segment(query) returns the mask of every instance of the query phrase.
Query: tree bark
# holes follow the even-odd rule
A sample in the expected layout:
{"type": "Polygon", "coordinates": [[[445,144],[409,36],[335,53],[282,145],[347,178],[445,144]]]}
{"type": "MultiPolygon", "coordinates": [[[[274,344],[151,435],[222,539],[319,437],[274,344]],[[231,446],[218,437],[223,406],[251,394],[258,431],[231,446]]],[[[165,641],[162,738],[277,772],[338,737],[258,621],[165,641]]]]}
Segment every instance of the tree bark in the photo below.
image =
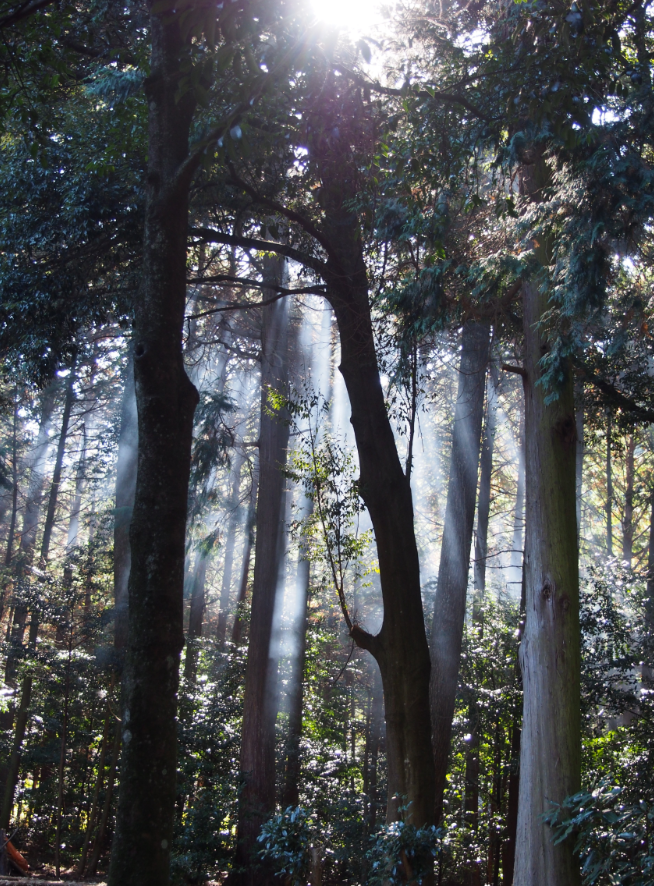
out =
{"type": "MultiPolygon", "coordinates": [[[[239,804],[237,845],[234,874],[231,881],[246,886],[259,886],[274,881],[272,873],[258,862],[256,854],[258,847],[257,839],[262,823],[273,813],[275,806],[275,723],[277,711],[277,662],[271,659],[273,619],[281,558],[281,538],[284,516],[284,468],[286,464],[289,429],[287,410],[276,416],[271,415],[269,395],[274,392],[284,395],[289,381],[289,315],[287,302],[283,300],[263,308],[261,367],[261,414],[259,440],[259,489],[257,510],[254,575],[245,686],[240,767],[243,783],[239,804]]],[[[266,273],[270,279],[281,280],[285,272],[285,261],[274,259],[269,261],[266,273]]]]}
{"type": "Polygon", "coordinates": [[[490,331],[487,324],[468,321],[463,329],[457,400],[455,408],[451,461],[443,537],[430,646],[432,666],[430,690],[432,734],[436,779],[435,812],[437,822],[441,816],[458,679],[465,613],[482,428],[486,368],[488,361],[490,331]]]}
{"type": "Polygon", "coordinates": [[[134,506],[130,530],[131,567],[129,582],[128,640],[123,681],[122,759],[119,801],[108,882],[112,886],[166,886],[169,881],[170,850],[173,836],[177,758],[177,698],[180,656],[183,643],[183,587],[186,519],[193,416],[198,396],[184,369],[182,341],[186,294],[186,259],[188,216],[188,180],[179,176],[181,164],[187,159],[190,127],[194,109],[193,91],[178,96],[184,46],[177,15],[162,17],[151,14],[151,72],[145,83],[148,103],[148,163],[141,293],[135,301],[134,342],[134,371],[138,418],[138,466],[134,506]]]}
{"type": "Polygon", "coordinates": [[[633,520],[634,514],[634,483],[635,471],[634,466],[635,444],[635,436],[632,432],[627,439],[625,481],[625,498],[622,525],[622,559],[631,569],[633,552],[634,524],[633,520]]]}
{"type": "Polygon", "coordinates": [[[520,650],[524,693],[520,764],[520,783],[514,883],[518,886],[573,886],[581,880],[571,840],[555,845],[549,827],[543,823],[542,814],[580,789],[580,647],[578,558],[575,499],[576,430],[572,373],[568,372],[555,401],[546,404],[547,391],[540,382],[540,360],[550,347],[538,325],[548,306],[547,295],[542,293],[536,282],[523,283],[523,305],[525,348],[525,377],[526,523],[525,556],[526,624],[520,650]]]}

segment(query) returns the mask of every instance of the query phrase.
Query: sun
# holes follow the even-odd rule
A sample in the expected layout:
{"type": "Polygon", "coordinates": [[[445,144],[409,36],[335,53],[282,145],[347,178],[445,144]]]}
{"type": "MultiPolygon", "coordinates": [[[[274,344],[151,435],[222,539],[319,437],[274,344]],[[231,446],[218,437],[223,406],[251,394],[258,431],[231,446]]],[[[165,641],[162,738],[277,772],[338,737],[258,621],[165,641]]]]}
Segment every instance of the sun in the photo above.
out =
{"type": "Polygon", "coordinates": [[[352,34],[360,34],[369,30],[380,20],[380,14],[381,0],[310,0],[311,7],[318,19],[332,27],[342,28],[352,34]]]}

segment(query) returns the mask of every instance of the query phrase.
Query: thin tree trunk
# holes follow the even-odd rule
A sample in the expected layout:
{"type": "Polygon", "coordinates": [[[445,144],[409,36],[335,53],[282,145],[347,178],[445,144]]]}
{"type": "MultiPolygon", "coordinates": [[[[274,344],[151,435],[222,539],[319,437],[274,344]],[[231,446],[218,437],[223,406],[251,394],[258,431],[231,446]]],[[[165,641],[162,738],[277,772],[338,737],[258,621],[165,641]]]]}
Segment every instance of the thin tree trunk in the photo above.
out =
{"type": "Polygon", "coordinates": [[[379,761],[380,747],[382,742],[384,725],[383,700],[383,690],[380,669],[374,661],[371,666],[373,671],[373,680],[371,709],[368,786],[368,796],[369,810],[367,828],[369,834],[374,833],[377,827],[377,816],[380,804],[378,786],[379,761]]]}
{"type": "Polygon", "coordinates": [[[475,538],[474,585],[475,598],[473,606],[473,620],[479,620],[479,614],[475,611],[482,602],[486,586],[486,571],[488,531],[491,499],[492,470],[496,421],[496,398],[495,394],[496,384],[491,368],[491,374],[488,381],[486,415],[480,462],[480,470],[479,489],[477,509],[477,529],[475,538]]]}
{"type": "Polygon", "coordinates": [[[85,832],[80,860],[76,872],[78,877],[82,877],[85,871],[90,843],[98,814],[100,795],[104,781],[105,760],[108,744],[111,721],[113,717],[111,709],[111,695],[107,699],[106,711],[98,762],[98,771],[87,826],[85,832]]]}
{"type": "Polygon", "coordinates": [[[56,508],[63,465],[66,441],[68,433],[71,411],[75,396],[74,392],[75,374],[72,368],[67,383],[62,420],[57,449],[55,463],[46,513],[45,521],[40,554],[41,562],[45,564],[48,559],[52,533],[54,527],[56,508]]]}
{"type": "Polygon", "coordinates": [[[436,821],[440,820],[445,786],[452,724],[457,688],[465,612],[483,417],[485,378],[488,360],[490,331],[487,324],[468,321],[463,329],[459,381],[455,411],[448,493],[430,647],[432,666],[430,690],[432,732],[436,779],[435,809],[436,821]]]}
{"type": "MultiPolygon", "coordinates": [[[[49,432],[56,394],[56,384],[54,380],[43,392],[41,400],[41,412],[38,436],[31,460],[31,474],[23,519],[23,523],[18,555],[20,559],[17,567],[19,575],[23,575],[30,564],[33,556],[42,504],[45,468],[49,445],[49,432]]],[[[17,657],[22,647],[28,612],[25,600],[17,599],[15,603],[9,647],[5,667],[5,682],[11,686],[15,685],[17,657]]]]}
{"type": "Polygon", "coordinates": [[[134,504],[136,484],[138,445],[138,423],[134,379],[134,372],[132,346],[130,346],[130,355],[127,363],[121,413],[121,421],[116,474],[114,533],[114,602],[115,610],[114,633],[116,648],[123,650],[127,645],[128,622],[128,587],[131,564],[131,555],[129,530],[134,504]]]}
{"type": "MultiPolygon", "coordinates": [[[[261,368],[261,415],[259,439],[259,495],[257,508],[254,577],[245,686],[240,767],[244,783],[240,796],[236,864],[245,867],[243,876],[235,875],[234,882],[255,886],[274,881],[271,873],[257,862],[258,836],[262,824],[275,809],[275,722],[277,711],[276,684],[276,662],[271,661],[273,619],[281,558],[281,531],[284,515],[284,467],[286,463],[289,429],[286,412],[277,416],[270,415],[269,395],[273,392],[284,393],[289,380],[289,315],[287,302],[279,301],[263,309],[261,368]]],[[[279,281],[285,273],[285,262],[276,259],[267,269],[271,280],[279,281]]]]}
{"type": "MultiPolygon", "coordinates": [[[[17,446],[17,436],[18,414],[19,404],[17,392],[16,391],[13,420],[12,441],[12,499],[10,523],[7,540],[7,545],[5,557],[5,566],[8,567],[12,563],[14,537],[17,518],[18,502],[18,469],[17,446]]],[[[3,593],[3,606],[4,604],[4,591],[3,593]]]]}
{"type": "Polygon", "coordinates": [[[523,421],[521,416],[518,438],[516,442],[518,453],[518,472],[513,533],[510,558],[510,567],[508,583],[509,589],[515,596],[516,586],[522,589],[522,580],[524,561],[525,498],[525,477],[524,428],[523,421]]]}
{"type": "Polygon", "coordinates": [[[644,602],[644,622],[645,636],[644,640],[645,660],[642,669],[642,681],[644,686],[651,690],[654,686],[654,489],[651,494],[650,530],[649,537],[646,594],[644,602]]]}
{"type": "Polygon", "coordinates": [[[252,484],[245,530],[245,538],[242,559],[240,584],[236,602],[234,619],[231,636],[231,642],[238,645],[241,641],[243,627],[242,610],[246,599],[249,579],[251,558],[254,543],[259,475],[258,465],[254,468],[252,478],[252,484]]]}
{"type": "Polygon", "coordinates": [[[178,14],[165,18],[153,13],[149,21],[152,46],[150,74],[145,84],[148,104],[148,165],[141,293],[134,303],[134,368],[138,418],[138,470],[130,534],[129,623],[123,687],[123,746],[119,801],[108,882],[112,886],[168,886],[175,806],[177,757],[177,698],[180,656],[183,645],[183,587],[186,520],[193,417],[198,396],[184,369],[182,338],[186,300],[186,266],[189,176],[180,172],[189,152],[189,135],[194,109],[193,90],[178,96],[184,41],[180,33],[178,14]]]}
{"type": "Polygon", "coordinates": [[[223,646],[225,641],[233,570],[233,562],[236,534],[239,522],[240,487],[243,458],[238,455],[234,465],[230,504],[231,511],[228,524],[227,536],[225,544],[225,554],[219,607],[220,606],[216,636],[219,646],[223,646]]]}
{"type": "Polygon", "coordinates": [[[635,444],[635,436],[632,432],[628,437],[626,450],[626,474],[625,499],[622,526],[623,533],[622,542],[622,560],[631,568],[633,552],[634,524],[633,520],[634,510],[634,485],[635,471],[634,466],[635,444]]]}
{"type": "Polygon", "coordinates": [[[199,651],[199,640],[202,636],[204,615],[206,607],[205,587],[206,581],[206,575],[209,553],[201,548],[197,551],[193,580],[193,585],[190,604],[190,610],[184,668],[184,678],[192,684],[196,682],[199,651]]]}
{"type": "Polygon", "coordinates": [[[70,673],[73,641],[72,636],[72,622],[69,628],[68,655],[66,669],[62,731],[60,747],[60,755],[58,771],[58,793],[56,817],[55,848],[55,867],[57,879],[60,875],[61,822],[63,811],[65,783],[65,766],[68,735],[68,719],[70,684],[70,673]]]}
{"type": "Polygon", "coordinates": [[[107,778],[107,785],[102,814],[95,841],[93,852],[87,868],[86,874],[89,878],[95,875],[101,854],[103,850],[109,817],[110,817],[114,786],[121,744],[121,726],[117,722],[115,733],[110,767],[107,778]]]}
{"type": "Polygon", "coordinates": [[[85,488],[86,480],[87,423],[85,418],[82,428],[82,440],[80,453],[78,461],[75,482],[75,493],[69,519],[66,550],[68,554],[72,553],[78,542],[82,500],[85,488]]]}
{"type": "Polygon", "coordinates": [[[575,407],[575,418],[577,438],[576,443],[576,516],[579,539],[581,536],[583,473],[584,447],[584,386],[583,379],[575,379],[574,385],[575,407]]]}
{"type": "Polygon", "coordinates": [[[610,413],[607,413],[606,442],[606,503],[605,507],[606,517],[606,541],[607,553],[609,557],[613,557],[613,529],[612,520],[613,498],[612,457],[612,417],[610,413]]]}
{"type": "MultiPolygon", "coordinates": [[[[290,681],[291,687],[290,692],[286,760],[281,804],[283,808],[299,806],[300,750],[302,731],[304,693],[304,673],[306,658],[306,641],[311,564],[307,556],[301,550],[297,570],[297,612],[295,630],[295,643],[296,649],[294,653],[290,681]]],[[[311,514],[311,503],[307,503],[307,515],[311,514]]]]}
{"type": "Polygon", "coordinates": [[[581,758],[580,737],[580,649],[578,560],[575,493],[576,431],[572,374],[568,371],[555,400],[546,404],[547,391],[540,382],[540,360],[549,345],[538,325],[549,304],[536,282],[523,283],[523,307],[525,346],[525,448],[527,507],[525,554],[526,624],[520,652],[524,693],[520,764],[520,784],[514,883],[518,886],[572,886],[580,882],[578,863],[574,857],[572,840],[554,844],[550,828],[542,820],[543,813],[579,790],[581,758]]]}

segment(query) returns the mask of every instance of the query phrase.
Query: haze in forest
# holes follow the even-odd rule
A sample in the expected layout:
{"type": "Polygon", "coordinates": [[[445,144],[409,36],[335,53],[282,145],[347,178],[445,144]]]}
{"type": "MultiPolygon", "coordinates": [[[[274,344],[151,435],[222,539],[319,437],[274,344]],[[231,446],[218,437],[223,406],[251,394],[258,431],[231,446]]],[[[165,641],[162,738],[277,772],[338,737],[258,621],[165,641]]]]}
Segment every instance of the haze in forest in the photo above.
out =
{"type": "Polygon", "coordinates": [[[647,0],[594,3],[269,0],[110,2],[0,0],[0,877],[113,886],[397,886],[648,886],[654,882],[654,442],[652,236],[654,119],[652,6],[647,0]]]}

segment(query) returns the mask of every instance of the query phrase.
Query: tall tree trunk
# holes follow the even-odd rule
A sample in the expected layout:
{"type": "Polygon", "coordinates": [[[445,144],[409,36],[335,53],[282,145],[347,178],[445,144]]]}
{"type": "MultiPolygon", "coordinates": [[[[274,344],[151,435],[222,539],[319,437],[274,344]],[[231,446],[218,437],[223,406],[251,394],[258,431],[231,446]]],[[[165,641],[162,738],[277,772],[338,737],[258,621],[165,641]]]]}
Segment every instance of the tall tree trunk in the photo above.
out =
{"type": "MultiPolygon", "coordinates": [[[[49,432],[56,394],[56,381],[52,381],[44,391],[41,398],[41,411],[38,436],[30,462],[31,473],[23,518],[23,523],[18,555],[20,559],[17,565],[19,574],[23,575],[31,563],[35,547],[42,502],[46,463],[49,446],[49,432]]],[[[25,600],[17,599],[15,603],[9,648],[5,666],[5,682],[11,686],[15,685],[17,657],[22,647],[28,611],[25,600]]]]}
{"type": "Polygon", "coordinates": [[[320,80],[314,118],[310,115],[309,155],[321,180],[321,204],[324,215],[322,234],[329,247],[324,277],[327,285],[327,299],[334,310],[340,335],[341,351],[340,369],[347,389],[360,468],[359,492],[370,514],[377,546],[384,613],[380,633],[374,637],[356,624],[351,625],[351,636],[360,647],[368,649],[379,663],[384,691],[388,774],[388,821],[397,820],[400,806],[408,805],[407,820],[419,826],[432,824],[434,812],[434,770],[429,717],[429,651],[425,629],[411,488],[400,461],[386,407],[378,366],[370,310],[369,287],[357,214],[353,208],[358,172],[349,145],[361,136],[360,105],[345,85],[320,80]]]}
{"type": "Polygon", "coordinates": [[[436,779],[435,812],[437,822],[441,816],[458,679],[465,613],[469,566],[476,496],[484,402],[485,377],[489,351],[489,328],[487,324],[468,321],[463,328],[458,390],[454,419],[451,460],[445,520],[430,646],[432,666],[430,692],[432,732],[436,779]]]}
{"type": "Polygon", "coordinates": [[[253,470],[251,490],[245,529],[245,537],[242,556],[241,575],[235,608],[235,613],[231,636],[231,642],[238,645],[241,641],[243,625],[242,608],[246,599],[249,579],[252,550],[254,544],[259,478],[258,463],[253,470]]]}
{"type": "Polygon", "coordinates": [[[101,854],[104,848],[105,838],[110,815],[117,767],[121,744],[121,726],[117,722],[115,731],[111,762],[107,778],[107,785],[101,818],[96,837],[93,851],[85,874],[90,877],[95,875],[101,854]]]}
{"type": "MultiPolygon", "coordinates": [[[[17,445],[18,413],[19,405],[18,395],[16,391],[13,417],[12,438],[12,492],[11,513],[5,558],[5,566],[11,565],[13,554],[13,545],[17,518],[18,504],[18,468],[17,445]]],[[[3,591],[3,607],[4,605],[4,589],[3,591]]],[[[0,612],[0,620],[2,615],[0,612]]]]}
{"type": "Polygon", "coordinates": [[[583,477],[584,443],[584,386],[583,379],[579,378],[574,381],[575,411],[575,418],[577,439],[576,442],[576,514],[578,533],[580,539],[581,537],[583,477]]]}
{"type": "MultiPolygon", "coordinates": [[[[240,797],[236,865],[244,866],[244,874],[234,876],[234,882],[255,886],[273,882],[272,874],[257,863],[258,836],[262,824],[275,809],[275,723],[277,711],[276,663],[271,660],[273,619],[281,558],[280,538],[284,517],[284,470],[290,429],[285,410],[277,417],[270,414],[269,395],[274,392],[284,393],[289,380],[289,313],[286,301],[279,301],[263,309],[261,368],[261,414],[259,440],[259,490],[256,520],[255,562],[245,687],[240,768],[244,782],[240,797]]],[[[285,262],[276,259],[265,269],[270,280],[281,281],[285,272],[285,262]]]]}
{"type": "Polygon", "coordinates": [[[547,294],[543,294],[536,282],[523,283],[523,307],[525,346],[525,452],[527,498],[525,552],[526,624],[520,652],[524,694],[520,763],[520,785],[514,884],[518,886],[573,886],[581,880],[571,840],[554,845],[549,827],[543,823],[542,814],[580,789],[580,649],[578,560],[575,497],[576,432],[572,373],[568,372],[555,400],[546,404],[547,391],[540,382],[540,360],[550,347],[538,325],[548,307],[547,294]]]}
{"type": "Polygon", "coordinates": [[[216,633],[216,638],[220,647],[224,645],[226,633],[233,569],[233,562],[236,534],[239,522],[240,506],[240,493],[241,473],[243,462],[243,456],[237,455],[233,469],[232,485],[229,506],[231,510],[229,518],[225,549],[223,572],[220,597],[218,623],[216,633]]]}
{"type": "Polygon", "coordinates": [[[482,602],[486,586],[486,571],[488,530],[491,500],[492,469],[496,423],[496,383],[491,365],[491,373],[488,381],[487,396],[486,416],[480,461],[480,470],[479,489],[477,509],[477,529],[475,538],[474,581],[475,605],[473,605],[473,620],[479,620],[479,615],[475,611],[482,602]]]}
{"type": "Polygon", "coordinates": [[[90,843],[95,827],[99,806],[101,792],[104,781],[106,753],[108,745],[111,722],[113,718],[111,692],[107,700],[103,731],[99,752],[96,782],[83,841],[81,855],[76,872],[77,877],[82,877],[85,871],[90,843]]]}
{"type": "Polygon", "coordinates": [[[54,468],[44,526],[40,555],[41,561],[45,564],[48,559],[52,533],[54,527],[56,508],[63,465],[63,461],[72,407],[75,398],[74,385],[76,377],[72,368],[67,382],[61,428],[58,442],[54,468]]]}
{"type": "Polygon", "coordinates": [[[607,414],[606,439],[606,503],[605,507],[606,517],[606,541],[607,553],[609,557],[613,557],[613,523],[612,519],[613,501],[612,453],[612,417],[609,411],[607,414]]]}
{"type": "Polygon", "coordinates": [[[189,623],[184,668],[184,678],[194,685],[196,680],[199,651],[198,641],[202,636],[204,615],[206,607],[205,587],[209,553],[200,546],[196,556],[190,605],[189,623]]]}
{"type": "Polygon", "coordinates": [[[622,560],[631,568],[633,552],[634,524],[633,520],[634,512],[634,481],[635,473],[634,466],[635,444],[635,436],[633,432],[628,436],[626,451],[626,469],[625,498],[622,525],[622,560]]]}
{"type": "Polygon", "coordinates": [[[87,422],[85,417],[82,427],[82,437],[81,448],[77,466],[75,482],[75,492],[69,520],[66,549],[68,554],[72,553],[78,542],[80,527],[80,520],[82,500],[84,493],[86,482],[87,429],[87,422]]]}
{"type": "Polygon", "coordinates": [[[524,440],[524,424],[521,416],[518,438],[516,442],[518,453],[518,471],[513,533],[510,557],[510,566],[508,582],[508,590],[515,595],[516,590],[522,588],[522,580],[524,561],[524,546],[523,535],[525,527],[525,463],[524,440]]]}
{"type": "Polygon", "coordinates": [[[127,643],[128,621],[128,588],[131,560],[129,529],[134,503],[136,484],[138,445],[138,425],[134,378],[133,355],[131,346],[127,365],[121,413],[121,424],[116,472],[114,534],[114,597],[115,615],[114,630],[115,646],[123,651],[127,643]]]}
{"type": "Polygon", "coordinates": [[[650,530],[649,534],[648,561],[646,591],[644,603],[644,633],[645,660],[642,668],[642,680],[645,687],[651,690],[654,686],[654,490],[652,490],[651,497],[650,530]]]}
{"type": "MultiPolygon", "coordinates": [[[[304,672],[306,660],[306,641],[311,564],[305,552],[301,550],[297,570],[297,607],[294,643],[295,648],[293,656],[290,680],[288,729],[284,781],[282,796],[282,808],[299,806],[300,750],[302,731],[304,693],[304,672]]],[[[306,502],[305,513],[309,517],[311,513],[311,502],[306,502]]]]}
{"type": "Polygon", "coordinates": [[[188,179],[180,170],[188,156],[189,134],[194,108],[193,91],[178,97],[184,42],[180,34],[179,16],[150,15],[151,72],[145,84],[148,104],[148,163],[141,293],[134,303],[134,369],[138,419],[138,469],[130,535],[131,563],[129,586],[128,640],[123,681],[123,746],[119,801],[108,882],[112,886],[166,886],[169,881],[170,848],[173,836],[177,758],[177,698],[180,656],[183,644],[183,587],[186,519],[193,416],[198,396],[184,369],[182,340],[186,295],[186,258],[188,219],[188,179]]]}

